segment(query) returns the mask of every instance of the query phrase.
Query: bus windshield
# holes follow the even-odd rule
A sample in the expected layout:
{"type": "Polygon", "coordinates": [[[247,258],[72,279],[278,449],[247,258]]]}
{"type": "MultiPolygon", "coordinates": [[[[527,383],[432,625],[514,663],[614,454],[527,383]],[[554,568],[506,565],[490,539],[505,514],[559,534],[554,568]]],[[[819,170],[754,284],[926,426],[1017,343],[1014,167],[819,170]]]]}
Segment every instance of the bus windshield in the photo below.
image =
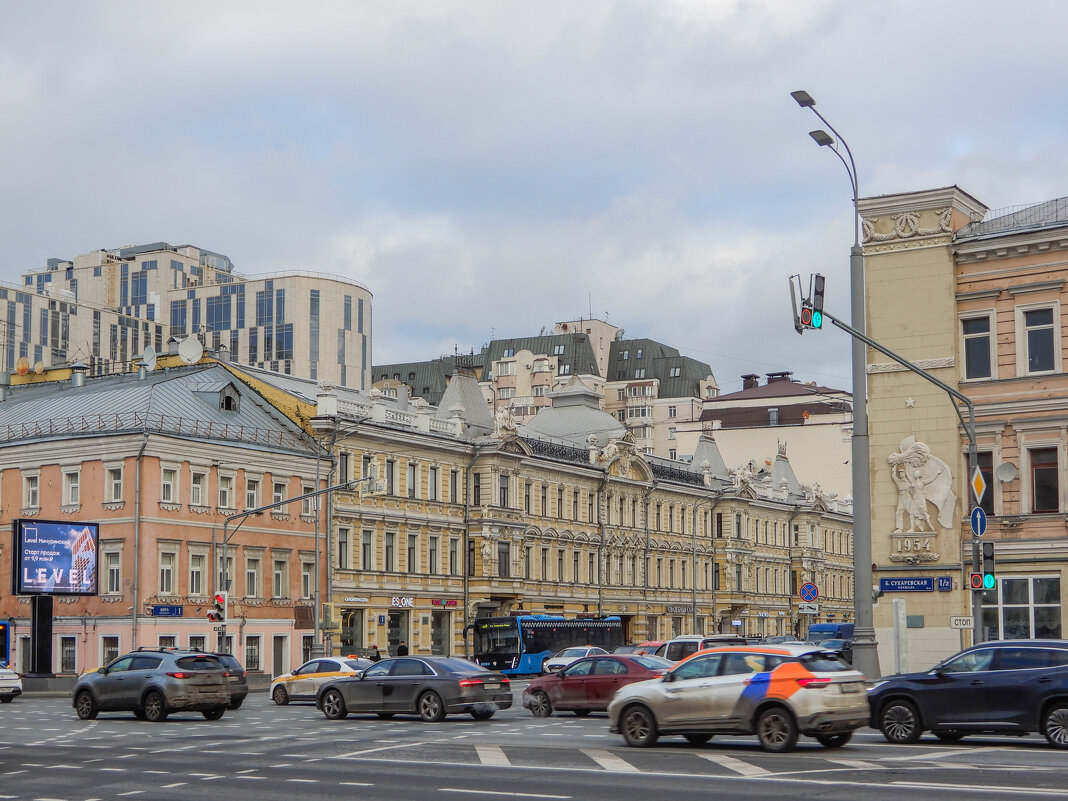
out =
{"type": "Polygon", "coordinates": [[[598,646],[609,652],[623,643],[622,624],[619,618],[571,619],[554,616],[518,616],[513,618],[486,618],[477,620],[473,626],[473,656],[478,663],[488,668],[514,674],[540,672],[545,659],[568,647],[581,646],[598,646]]]}
{"type": "Polygon", "coordinates": [[[477,621],[474,627],[473,637],[474,653],[477,659],[498,659],[519,655],[519,629],[515,619],[508,620],[477,621]]]}

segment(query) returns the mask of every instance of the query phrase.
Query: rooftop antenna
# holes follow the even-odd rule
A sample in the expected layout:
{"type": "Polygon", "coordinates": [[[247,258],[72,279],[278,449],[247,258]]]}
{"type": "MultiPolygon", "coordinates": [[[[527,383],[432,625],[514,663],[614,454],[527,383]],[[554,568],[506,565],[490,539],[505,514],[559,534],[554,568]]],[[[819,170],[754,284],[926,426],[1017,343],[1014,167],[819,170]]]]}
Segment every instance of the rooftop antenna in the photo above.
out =
{"type": "Polygon", "coordinates": [[[592,314],[592,293],[588,293],[588,315],[589,315],[588,319],[593,319],[592,314]]]}

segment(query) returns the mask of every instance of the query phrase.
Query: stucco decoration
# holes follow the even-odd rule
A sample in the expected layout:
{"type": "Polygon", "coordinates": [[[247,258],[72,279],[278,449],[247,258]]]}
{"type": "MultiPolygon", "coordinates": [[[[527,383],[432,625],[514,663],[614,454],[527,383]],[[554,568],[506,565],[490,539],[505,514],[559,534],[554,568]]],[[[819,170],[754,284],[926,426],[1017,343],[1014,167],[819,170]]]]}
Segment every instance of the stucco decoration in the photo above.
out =
{"type": "Polygon", "coordinates": [[[502,407],[495,412],[494,421],[494,437],[504,439],[516,436],[518,432],[518,422],[510,407],[502,407]]]}
{"type": "Polygon", "coordinates": [[[912,211],[906,211],[890,217],[893,225],[890,231],[881,232],[877,231],[877,222],[879,218],[862,218],[863,242],[882,242],[894,239],[906,239],[919,236],[928,236],[951,232],[951,208],[947,207],[942,209],[921,213],[935,215],[934,226],[921,226],[919,213],[912,211]]]}
{"type": "Polygon", "coordinates": [[[909,515],[909,533],[929,531],[935,531],[927,505],[934,505],[938,512],[938,521],[943,528],[951,528],[957,498],[952,489],[952,474],[947,464],[931,454],[929,446],[909,435],[899,444],[899,452],[890,455],[887,460],[891,467],[891,476],[898,490],[898,501],[895,516],[895,533],[904,533],[904,515],[909,515]]]}

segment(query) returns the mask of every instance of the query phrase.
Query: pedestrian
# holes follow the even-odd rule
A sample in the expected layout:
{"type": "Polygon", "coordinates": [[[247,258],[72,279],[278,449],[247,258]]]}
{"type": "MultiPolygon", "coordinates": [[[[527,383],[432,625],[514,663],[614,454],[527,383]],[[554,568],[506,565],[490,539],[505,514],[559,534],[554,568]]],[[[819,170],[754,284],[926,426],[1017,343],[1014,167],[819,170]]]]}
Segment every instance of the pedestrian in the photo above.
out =
{"type": "Polygon", "coordinates": [[[377,645],[373,644],[371,647],[371,653],[368,658],[373,662],[378,662],[381,658],[377,645]]]}
{"type": "Polygon", "coordinates": [[[409,650],[405,642],[401,640],[397,649],[397,656],[408,656],[409,650]]]}

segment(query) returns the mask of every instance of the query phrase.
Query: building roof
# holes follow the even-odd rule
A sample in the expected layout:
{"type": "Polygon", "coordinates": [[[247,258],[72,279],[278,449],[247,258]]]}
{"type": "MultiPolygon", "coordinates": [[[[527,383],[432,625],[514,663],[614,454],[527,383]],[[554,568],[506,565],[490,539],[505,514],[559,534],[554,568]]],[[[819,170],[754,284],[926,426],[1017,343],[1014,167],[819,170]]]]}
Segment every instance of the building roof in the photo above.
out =
{"type": "Polygon", "coordinates": [[[702,392],[701,383],[713,373],[709,365],[693,358],[682,356],[677,349],[651,339],[614,340],[610,346],[608,368],[605,380],[610,381],[627,381],[658,380],[660,398],[704,397],[706,393],[702,392]],[[671,375],[674,368],[679,372],[678,376],[671,375]],[[637,373],[638,369],[645,371],[640,378],[637,373]]]}
{"type": "MultiPolygon", "coordinates": [[[[566,333],[549,335],[492,340],[483,351],[484,364],[488,366],[497,361],[508,358],[521,351],[530,351],[534,356],[543,355],[555,357],[559,364],[570,364],[572,375],[600,375],[593,348],[588,336],[584,333],[566,333]],[[562,348],[562,353],[554,353],[558,348],[562,348]],[[505,355],[509,350],[512,355],[505,355]]],[[[484,373],[484,379],[489,377],[484,373]]]]}
{"type": "Polygon", "coordinates": [[[520,426],[521,435],[528,438],[544,438],[580,447],[587,447],[592,437],[598,446],[603,446],[613,439],[621,439],[626,433],[626,428],[616,417],[599,409],[598,404],[599,396],[577,376],[573,376],[563,388],[550,394],[553,405],[541,409],[526,423],[520,426]]]}
{"type": "Polygon", "coordinates": [[[993,211],[981,222],[971,223],[960,230],[954,237],[955,241],[964,241],[1020,232],[1059,227],[1068,225],[1068,197],[1062,197],[1033,205],[993,211]]]}
{"type": "Polygon", "coordinates": [[[431,361],[377,365],[372,368],[372,382],[393,379],[401,381],[409,387],[413,396],[423,398],[432,405],[439,406],[450,377],[455,369],[456,358],[446,356],[431,361]]]}

